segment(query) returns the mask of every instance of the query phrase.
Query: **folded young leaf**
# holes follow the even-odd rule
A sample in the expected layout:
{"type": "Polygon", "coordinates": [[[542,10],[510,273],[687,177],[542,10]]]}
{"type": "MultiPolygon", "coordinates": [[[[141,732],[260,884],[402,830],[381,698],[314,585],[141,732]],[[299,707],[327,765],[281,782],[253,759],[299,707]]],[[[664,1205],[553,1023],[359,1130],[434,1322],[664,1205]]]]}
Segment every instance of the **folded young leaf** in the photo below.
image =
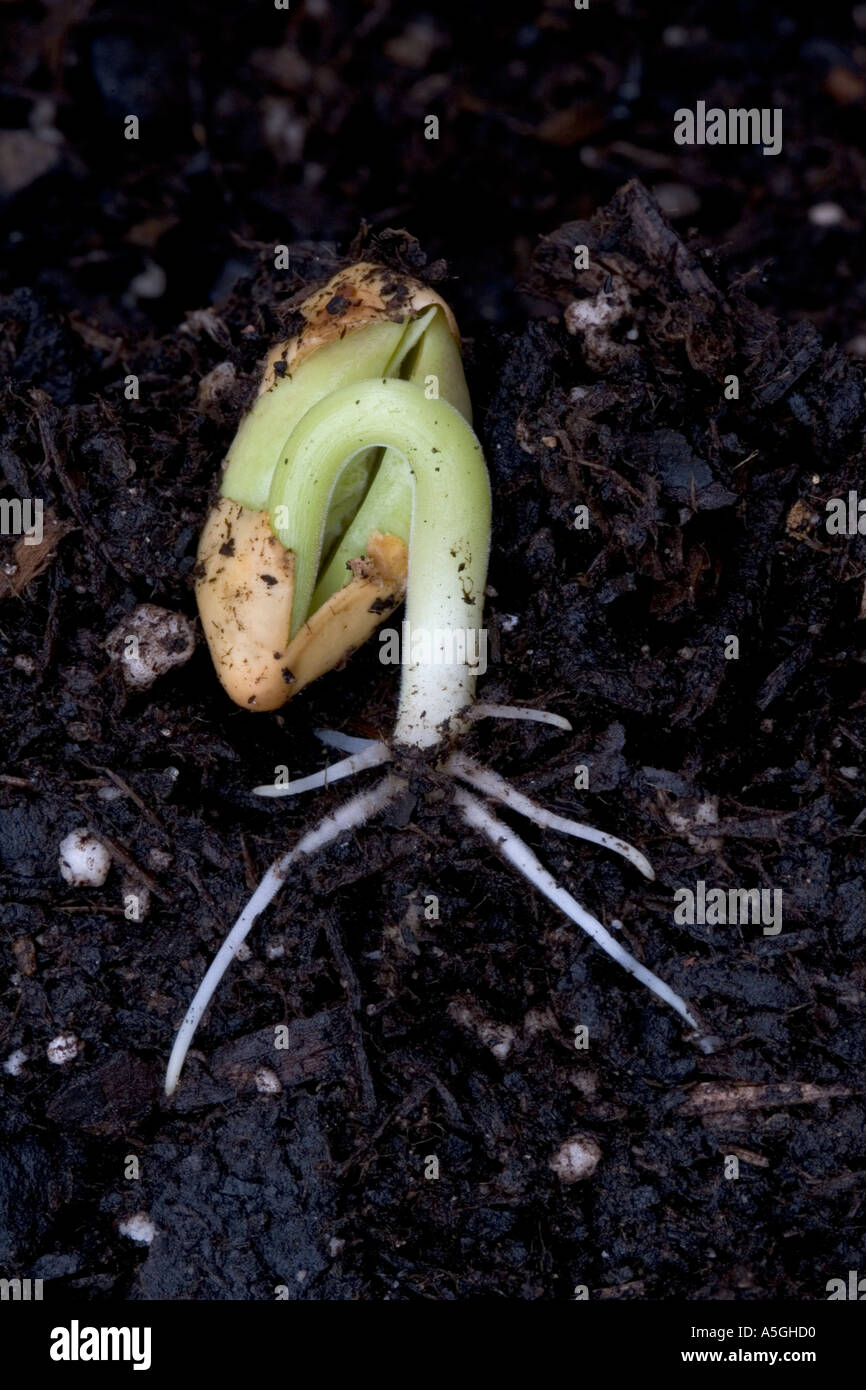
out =
{"type": "Polygon", "coordinates": [[[441,395],[470,420],[471,410],[460,358],[458,330],[450,309],[434,291],[409,277],[363,261],[340,272],[299,306],[304,325],[293,338],[275,345],[268,354],[256,402],[243,420],[228,455],[219,500],[205,524],[199,547],[196,591],[202,624],[220,680],[233,701],[252,711],[274,710],[361,645],[405,596],[413,485],[403,457],[379,446],[357,449],[319,500],[315,514],[297,513],[294,496],[282,494],[278,525],[271,496],[277,465],[291,454],[293,436],[308,411],[349,384],[403,377],[441,395]],[[299,568],[305,577],[302,600],[295,587],[299,568]]]}

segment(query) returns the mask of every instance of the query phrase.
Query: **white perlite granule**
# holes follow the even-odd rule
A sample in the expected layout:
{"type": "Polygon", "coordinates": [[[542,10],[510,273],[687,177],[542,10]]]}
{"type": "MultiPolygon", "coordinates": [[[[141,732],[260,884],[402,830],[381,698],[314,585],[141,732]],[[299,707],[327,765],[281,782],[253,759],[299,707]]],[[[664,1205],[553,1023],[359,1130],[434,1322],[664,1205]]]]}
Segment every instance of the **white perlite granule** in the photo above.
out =
{"type": "Polygon", "coordinates": [[[28,1059],[28,1053],[23,1049],[16,1049],[11,1053],[3,1064],[3,1068],[6,1073],[14,1078],[20,1076],[28,1059]]]}
{"type": "Polygon", "coordinates": [[[192,655],[195,645],[195,633],[193,625],[185,616],[152,604],[142,604],[112,630],[106,639],[105,645],[112,661],[120,665],[126,684],[137,689],[145,689],[172,667],[185,663],[192,655]]]}
{"type": "Polygon", "coordinates": [[[47,1045],[47,1055],[49,1062],[59,1066],[72,1060],[77,1056],[80,1049],[79,1039],[72,1033],[58,1035],[47,1045]]]}
{"type": "Polygon", "coordinates": [[[594,1174],[602,1155],[601,1148],[595,1139],[587,1135],[574,1135],[565,1141],[551,1158],[550,1167],[563,1183],[570,1184],[589,1178],[594,1174]]]}
{"type": "Polygon", "coordinates": [[[269,1067],[260,1067],[255,1074],[255,1085],[259,1094],[279,1094],[282,1090],[282,1085],[277,1074],[269,1067]]]}
{"type": "Polygon", "coordinates": [[[120,1234],[138,1243],[150,1245],[155,1237],[156,1229],[148,1213],[141,1211],[117,1223],[120,1234]]]}
{"type": "Polygon", "coordinates": [[[111,857],[106,847],[87,828],[80,828],[67,835],[61,842],[59,848],[59,870],[65,882],[73,886],[99,887],[105,883],[111,864],[111,857]]]}

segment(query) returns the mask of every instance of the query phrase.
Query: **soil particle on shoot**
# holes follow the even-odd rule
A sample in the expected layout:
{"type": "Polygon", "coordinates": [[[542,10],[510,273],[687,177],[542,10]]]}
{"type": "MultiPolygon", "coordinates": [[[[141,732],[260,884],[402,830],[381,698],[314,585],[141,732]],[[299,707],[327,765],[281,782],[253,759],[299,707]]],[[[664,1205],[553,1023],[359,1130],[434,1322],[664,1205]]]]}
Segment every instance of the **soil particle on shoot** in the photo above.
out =
{"type": "Polygon", "coordinates": [[[111,865],[111,857],[105,845],[85,827],[73,831],[62,840],[59,847],[59,871],[65,882],[76,887],[100,887],[106,882],[111,865]]]}
{"type": "Polygon", "coordinates": [[[151,604],[141,604],[136,607],[132,614],[114,627],[106,639],[105,645],[112,661],[120,666],[127,686],[141,690],[149,688],[156,679],[172,668],[188,661],[195,647],[195,631],[192,623],[182,614],[151,604]]]}

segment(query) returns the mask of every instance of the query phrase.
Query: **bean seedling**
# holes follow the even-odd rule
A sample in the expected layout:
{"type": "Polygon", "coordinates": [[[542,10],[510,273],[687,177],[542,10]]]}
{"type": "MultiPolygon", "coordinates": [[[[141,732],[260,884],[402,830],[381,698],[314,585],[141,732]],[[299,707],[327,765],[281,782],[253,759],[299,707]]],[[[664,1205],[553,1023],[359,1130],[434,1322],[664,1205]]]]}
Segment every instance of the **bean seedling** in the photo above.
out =
{"type": "Polygon", "coordinates": [[[490,542],[491,498],[485,460],[470,423],[471,412],[453,315],[436,293],[405,276],[363,262],[340,273],[303,304],[301,332],[269,353],[258,399],[243,421],[229,453],[219,501],[205,524],[199,550],[198,606],[217,672],[230,697],[250,711],[274,710],[357,648],[405,597],[407,629],[420,638],[404,656],[396,722],[389,742],[318,730],[323,743],[347,755],[318,774],[255,789],[262,796],[295,795],[388,764],[384,778],[326,815],[268,869],[214,958],[180,1027],[169,1061],[164,1089],[173,1093],[196,1029],[213,994],[258,916],[274,899],[293,866],[368,821],[405,791],[420,758],[451,788],[453,808],[503,859],[695,1030],[698,1023],[682,998],[635,958],[545,869],[532,850],[491,808],[493,802],[541,827],[601,845],[626,859],[649,880],[654,872],[642,852],[606,832],[547,811],[460,748],[473,722],[481,718],[524,719],[571,730],[565,718],[543,711],[474,700],[490,542]]]}

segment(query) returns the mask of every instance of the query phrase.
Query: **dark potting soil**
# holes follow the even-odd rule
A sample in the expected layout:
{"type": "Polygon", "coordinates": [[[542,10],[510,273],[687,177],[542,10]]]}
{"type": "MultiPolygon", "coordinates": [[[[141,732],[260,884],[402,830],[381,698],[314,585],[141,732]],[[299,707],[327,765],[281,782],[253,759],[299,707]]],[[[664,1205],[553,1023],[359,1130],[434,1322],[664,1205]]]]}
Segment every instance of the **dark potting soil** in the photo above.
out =
{"type": "Polygon", "coordinates": [[[18,1076],[3,1071],[0,1122],[0,1274],[50,1279],[54,1297],[226,1299],[417,1299],[602,1297],[684,1299],[824,1298],[827,1279],[864,1265],[863,786],[866,540],[827,534],[824,503],[862,485],[864,260],[862,170],[866,41],[848,7],[824,6],[809,28],[777,7],[690,5],[674,36],[642,7],[600,3],[581,15],[565,2],[530,7],[517,25],[504,6],[309,5],[286,16],[257,5],[172,7],[172,18],[137,18],[108,5],[45,9],[14,5],[0,91],[4,258],[0,462],[8,496],[44,498],[48,544],[35,555],[7,540],[0,574],[2,1055],[27,1052],[18,1076]],[[103,645],[110,630],[143,601],[195,616],[192,577],[198,533],[263,352],[291,329],[298,295],[360,253],[414,270],[456,304],[467,337],[467,372],[495,495],[484,697],[557,709],[575,728],[479,724],[475,753],[548,806],[627,837],[651,856],[654,884],[602,850],[521,826],[552,872],[699,1011],[713,1050],[692,1043],[677,1020],[460,828],[441,801],[405,801],[290,880],[216,995],[173,1103],[160,1099],[161,1077],[177,1024],[225,929],[270,861],[343,791],[268,806],[249,792],[285,763],[294,777],[326,762],[314,728],[388,735],[397,681],[371,644],[277,715],[248,716],[221,694],[204,646],[145,693],[129,695],[103,645]],[[784,152],[674,147],[673,111],[698,99],[784,109],[784,152]],[[675,891],[697,885],[783,890],[783,929],[674,923],[675,891]],[[83,823],[105,838],[115,861],[104,889],[69,888],[57,874],[59,840],[83,823]],[[592,1175],[567,1184],[554,1161],[570,1139],[598,1158],[592,1175]],[[157,1229],[151,1245],[134,1244],[117,1226],[142,1211],[157,1229]],[[51,1066],[47,1043],[69,1032],[81,1043],[75,1060],[51,1066]],[[143,921],[124,917],[124,895],[149,889],[143,921]],[[140,114],[141,140],[122,140],[127,113],[140,114]],[[274,244],[289,245],[289,269],[274,271],[274,244]],[[441,138],[424,140],[425,115],[436,110],[441,138]]]}

